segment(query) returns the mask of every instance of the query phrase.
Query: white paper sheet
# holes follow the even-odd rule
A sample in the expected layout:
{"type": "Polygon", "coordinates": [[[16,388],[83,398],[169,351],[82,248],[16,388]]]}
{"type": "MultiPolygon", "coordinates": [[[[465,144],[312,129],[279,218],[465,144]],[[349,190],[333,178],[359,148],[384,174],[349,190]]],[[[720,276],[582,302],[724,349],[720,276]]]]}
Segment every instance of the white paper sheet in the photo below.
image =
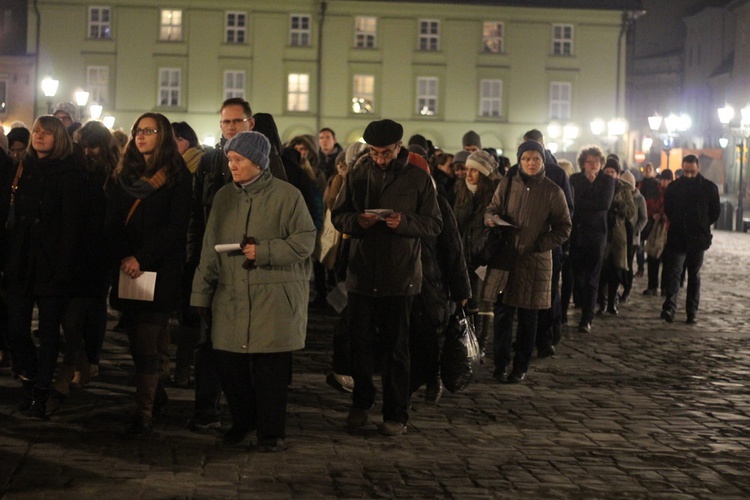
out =
{"type": "Polygon", "coordinates": [[[225,253],[235,251],[241,251],[242,249],[240,243],[228,243],[226,244],[218,244],[214,246],[216,253],[225,253]]]}
{"type": "Polygon", "coordinates": [[[481,281],[485,281],[487,270],[487,266],[480,266],[476,268],[475,273],[479,278],[481,281]]]}
{"type": "Polygon", "coordinates": [[[153,302],[154,296],[156,277],[157,272],[144,272],[140,277],[133,279],[127,274],[120,270],[120,276],[118,290],[118,298],[125,299],[136,300],[153,302]]]}

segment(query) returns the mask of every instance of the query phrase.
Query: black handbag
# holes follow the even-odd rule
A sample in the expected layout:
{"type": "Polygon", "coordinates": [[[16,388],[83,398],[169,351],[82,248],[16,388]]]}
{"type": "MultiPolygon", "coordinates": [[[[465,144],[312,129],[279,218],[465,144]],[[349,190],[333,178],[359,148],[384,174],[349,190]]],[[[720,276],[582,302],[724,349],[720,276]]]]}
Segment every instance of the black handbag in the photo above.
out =
{"type": "Polygon", "coordinates": [[[473,377],[474,365],[478,363],[480,354],[475,331],[475,327],[471,316],[467,314],[464,308],[460,308],[451,316],[446,333],[440,361],[441,371],[441,379],[446,389],[451,392],[459,392],[468,386],[473,377]]]}
{"type": "MultiPolygon", "coordinates": [[[[509,270],[511,266],[515,252],[515,242],[516,228],[509,226],[485,226],[481,232],[470,242],[469,249],[471,263],[481,266],[485,265],[492,268],[509,270]]],[[[512,225],[512,221],[507,214],[512,178],[508,177],[502,211],[500,218],[512,225]]]]}

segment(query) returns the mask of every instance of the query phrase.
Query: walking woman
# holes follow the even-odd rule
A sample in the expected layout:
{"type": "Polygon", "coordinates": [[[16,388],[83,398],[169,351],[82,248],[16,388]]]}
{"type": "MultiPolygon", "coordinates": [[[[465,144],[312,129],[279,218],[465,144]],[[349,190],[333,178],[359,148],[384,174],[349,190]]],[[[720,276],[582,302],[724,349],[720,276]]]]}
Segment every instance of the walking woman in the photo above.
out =
{"type": "Polygon", "coordinates": [[[186,236],[189,217],[192,186],[191,177],[177,148],[170,123],[164,115],[156,113],[145,113],[136,120],[109,194],[105,227],[115,263],[113,285],[110,300],[113,307],[120,310],[127,319],[125,323],[135,367],[137,413],[126,430],[127,435],[147,435],[151,433],[153,417],[158,415],[166,402],[166,393],[160,381],[160,369],[162,352],[169,343],[168,323],[170,314],[179,308],[181,278],[186,255],[186,236]],[[121,280],[132,280],[140,278],[144,272],[156,272],[153,301],[119,298],[118,293],[121,280]]]}
{"type": "Polygon", "coordinates": [[[211,318],[211,338],[223,389],[230,408],[233,424],[222,440],[228,445],[239,445],[251,431],[257,430],[257,450],[263,452],[284,451],[287,393],[292,371],[292,351],[302,349],[305,342],[311,257],[315,244],[316,230],[301,193],[290,184],[274,178],[269,169],[270,143],[263,134],[246,130],[229,139],[224,148],[234,182],[221,188],[215,198],[205,233],[200,263],[196,271],[191,302],[205,318],[211,318]],[[241,243],[236,250],[220,253],[215,248],[216,244],[241,243]]]}
{"type": "Polygon", "coordinates": [[[68,395],[71,382],[75,382],[77,376],[78,383],[83,385],[98,374],[99,357],[106,332],[107,314],[107,299],[111,278],[107,253],[101,250],[106,247],[104,228],[107,201],[105,192],[120,159],[120,150],[116,145],[109,130],[100,121],[88,121],[78,132],[78,141],[86,158],[82,199],[84,208],[82,222],[83,239],[85,243],[77,253],[78,279],[67,309],[63,323],[64,341],[62,349],[64,357],[53,387],[59,399],[68,395]]]}
{"type": "Polygon", "coordinates": [[[74,284],[79,278],[76,274],[76,255],[79,249],[82,217],[81,191],[83,182],[83,157],[74,153],[73,144],[62,122],[54,116],[42,116],[37,119],[32,128],[32,137],[26,154],[18,165],[12,184],[12,195],[7,234],[8,254],[5,270],[5,284],[8,294],[9,326],[9,342],[24,389],[18,408],[23,411],[28,410],[31,417],[46,419],[46,405],[59,350],[61,322],[74,284]],[[32,312],[35,304],[38,309],[38,350],[31,336],[32,312]]]}

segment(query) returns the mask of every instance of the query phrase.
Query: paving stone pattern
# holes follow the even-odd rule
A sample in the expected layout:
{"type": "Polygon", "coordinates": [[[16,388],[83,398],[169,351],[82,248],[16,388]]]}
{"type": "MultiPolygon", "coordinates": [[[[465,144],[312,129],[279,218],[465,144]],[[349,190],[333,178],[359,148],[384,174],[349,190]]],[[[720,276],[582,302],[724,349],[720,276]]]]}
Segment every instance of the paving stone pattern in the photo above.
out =
{"type": "MultiPolygon", "coordinates": [[[[421,391],[415,396],[407,435],[386,439],[375,432],[380,406],[372,409],[372,426],[356,436],[347,434],[343,426],[350,398],[329,388],[323,380],[330,366],[330,349],[334,318],[320,314],[311,316],[306,350],[296,355],[287,422],[289,449],[284,453],[264,454],[221,445],[219,434],[194,434],[184,428],[192,412],[192,390],[169,388],[170,402],[152,437],[130,441],[119,436],[133,408],[132,367],[124,335],[108,331],[100,377],[83,389],[75,391],[46,423],[29,420],[14,409],[20,390],[5,368],[0,374],[0,495],[4,498],[266,498],[378,497],[515,498],[750,498],[750,344],[750,285],[750,235],[719,231],[705,260],[699,324],[685,325],[683,295],[673,325],[659,320],[661,298],[640,296],[646,278],[637,279],[630,303],[620,306],[620,316],[596,318],[591,334],[581,334],[568,326],[555,358],[533,360],[527,383],[509,386],[492,381],[492,362],[478,366],[474,382],[462,393],[445,395],[438,406],[425,405],[421,391]]],[[[576,325],[578,312],[573,310],[571,324],[576,325]]]]}

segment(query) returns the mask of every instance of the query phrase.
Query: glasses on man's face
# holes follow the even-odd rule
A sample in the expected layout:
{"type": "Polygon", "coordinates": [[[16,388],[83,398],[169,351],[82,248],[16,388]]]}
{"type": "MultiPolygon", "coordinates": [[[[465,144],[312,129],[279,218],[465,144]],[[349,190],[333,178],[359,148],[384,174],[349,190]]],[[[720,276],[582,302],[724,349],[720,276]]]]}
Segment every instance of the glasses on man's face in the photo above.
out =
{"type": "Polygon", "coordinates": [[[388,160],[392,158],[396,150],[397,149],[388,150],[381,152],[374,151],[374,150],[370,148],[369,155],[374,161],[381,157],[384,160],[388,160]]]}
{"type": "Polygon", "coordinates": [[[221,126],[227,126],[232,125],[237,126],[244,122],[248,121],[248,118],[245,118],[241,119],[237,118],[235,119],[228,119],[220,120],[220,121],[221,126]]]}
{"type": "Polygon", "coordinates": [[[134,130],[133,131],[133,135],[136,136],[142,135],[147,136],[151,136],[159,132],[158,131],[157,129],[145,128],[138,128],[134,130]]]}

